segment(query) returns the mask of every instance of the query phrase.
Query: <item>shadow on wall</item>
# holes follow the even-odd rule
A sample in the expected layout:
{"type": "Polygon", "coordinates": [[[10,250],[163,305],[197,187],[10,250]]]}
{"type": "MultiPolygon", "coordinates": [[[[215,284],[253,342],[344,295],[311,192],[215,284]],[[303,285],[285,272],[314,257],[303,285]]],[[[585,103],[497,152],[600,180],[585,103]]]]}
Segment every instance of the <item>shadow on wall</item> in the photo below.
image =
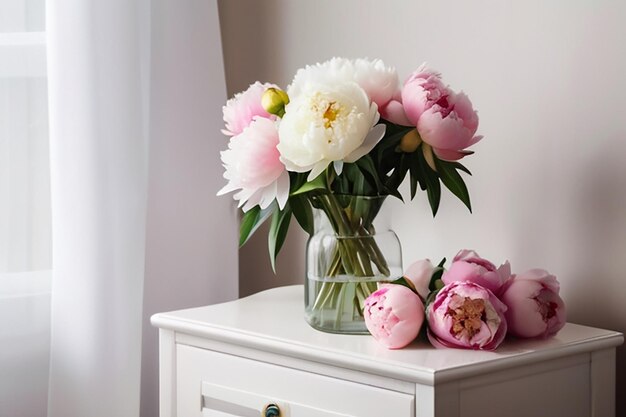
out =
{"type": "MultiPolygon", "coordinates": [[[[607,328],[626,333],[626,310],[625,293],[619,289],[624,285],[626,266],[626,170],[622,156],[619,152],[609,152],[604,147],[583,166],[580,181],[573,186],[579,189],[571,195],[569,216],[566,220],[571,240],[568,245],[569,254],[562,254],[570,260],[575,259],[576,265],[570,265],[564,297],[569,307],[569,321],[592,326],[607,328]]],[[[626,387],[626,347],[623,345],[617,349],[617,387],[626,387]]],[[[626,396],[620,395],[618,390],[617,401],[617,415],[626,416],[626,396]]],[[[599,141],[603,143],[616,143],[623,142],[623,137],[599,141]]]]}
{"type": "MultiPolygon", "coordinates": [[[[283,7],[269,7],[263,2],[250,1],[245,3],[246,13],[241,13],[242,2],[232,2],[221,0],[218,3],[221,25],[221,30],[228,97],[232,97],[235,93],[245,90],[250,84],[258,80],[262,82],[272,82],[286,87],[293,75],[291,70],[283,65],[276,65],[277,62],[284,62],[282,42],[283,31],[279,25],[273,26],[267,22],[281,22],[283,7]],[[248,30],[242,31],[241,27],[254,28],[252,32],[248,30]],[[254,32],[254,40],[248,39],[249,34],[254,32]],[[237,24],[224,24],[224,22],[237,22],[237,24]]],[[[266,289],[280,286],[304,283],[304,252],[306,237],[296,222],[292,221],[288,235],[277,261],[277,274],[272,273],[267,246],[267,239],[269,224],[268,220],[240,250],[239,263],[240,278],[239,283],[239,296],[244,297],[266,289]]],[[[216,140],[222,140],[225,148],[229,140],[216,131],[216,140]]]]}
{"type": "Polygon", "coordinates": [[[292,76],[284,66],[275,64],[285,62],[283,55],[284,50],[281,46],[283,34],[279,26],[268,25],[268,22],[280,22],[282,7],[268,7],[262,2],[251,1],[247,2],[218,0],[218,4],[221,26],[221,34],[223,49],[226,80],[228,96],[232,97],[235,93],[245,90],[250,84],[256,81],[275,83],[284,86],[288,84],[292,76]],[[252,32],[248,30],[242,31],[241,27],[248,28],[255,28],[252,32]],[[240,13],[244,4],[247,13],[240,13]],[[254,34],[254,39],[249,39],[250,32],[254,34]]]}
{"type": "Polygon", "coordinates": [[[240,297],[244,297],[266,289],[288,285],[304,284],[305,272],[303,266],[305,262],[305,248],[307,236],[294,219],[291,220],[289,232],[276,262],[277,270],[275,276],[271,269],[267,243],[269,220],[261,227],[240,251],[240,279],[239,283],[240,297]]]}
{"type": "MultiPolygon", "coordinates": [[[[626,170],[620,152],[607,152],[607,145],[623,143],[622,134],[588,140],[593,144],[580,144],[579,149],[570,153],[568,158],[540,165],[544,171],[541,176],[546,181],[535,186],[544,188],[537,203],[542,205],[530,213],[515,213],[518,226],[516,232],[516,252],[527,258],[549,260],[549,270],[555,272],[561,282],[561,292],[568,308],[568,321],[590,326],[609,329],[626,333],[626,308],[624,288],[626,264],[626,170]],[[592,146],[596,142],[603,146],[592,146]]],[[[620,346],[617,350],[617,380],[618,394],[626,385],[626,347],[620,346]]],[[[626,396],[617,394],[617,416],[626,416],[626,396]]]]}

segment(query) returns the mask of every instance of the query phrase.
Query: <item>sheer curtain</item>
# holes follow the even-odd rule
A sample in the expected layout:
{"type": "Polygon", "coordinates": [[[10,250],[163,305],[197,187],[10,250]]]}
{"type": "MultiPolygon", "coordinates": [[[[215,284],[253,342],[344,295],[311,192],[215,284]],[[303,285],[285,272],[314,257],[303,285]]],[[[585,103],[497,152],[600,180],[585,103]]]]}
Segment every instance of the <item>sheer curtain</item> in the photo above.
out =
{"type": "Polygon", "coordinates": [[[52,320],[48,417],[132,417],[157,415],[157,331],[148,324],[150,314],[159,311],[196,306],[234,298],[237,294],[237,220],[231,201],[214,197],[221,178],[219,152],[226,142],[219,135],[221,106],[226,98],[216,0],[157,1],[143,0],[49,0],[47,5],[53,253],[52,320]]]}
{"type": "Polygon", "coordinates": [[[238,291],[237,266],[237,219],[232,200],[214,197],[221,184],[219,153],[226,143],[219,133],[221,108],[226,96],[216,0],[46,0],[0,0],[0,417],[156,417],[158,408],[158,372],[157,331],[148,324],[150,315],[159,311],[203,305],[235,298],[238,291]]]}
{"type": "Polygon", "coordinates": [[[141,337],[147,186],[147,137],[142,86],[143,17],[140,0],[50,0],[47,9],[49,95],[53,239],[52,244],[53,264],[51,350],[48,417],[90,416],[137,416],[139,409],[141,337]]]}
{"type": "Polygon", "coordinates": [[[50,234],[51,230],[47,111],[44,18],[44,2],[31,0],[0,1],[0,417],[45,417],[48,387],[50,283],[51,256],[50,251],[50,234]]]}

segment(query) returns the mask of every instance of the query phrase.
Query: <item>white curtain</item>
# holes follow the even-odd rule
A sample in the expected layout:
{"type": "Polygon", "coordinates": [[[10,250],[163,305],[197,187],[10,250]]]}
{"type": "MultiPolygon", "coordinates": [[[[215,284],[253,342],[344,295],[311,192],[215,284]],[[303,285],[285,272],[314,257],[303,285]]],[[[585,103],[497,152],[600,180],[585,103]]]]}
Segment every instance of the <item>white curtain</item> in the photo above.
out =
{"type": "Polygon", "coordinates": [[[145,102],[142,59],[147,58],[142,44],[145,17],[139,0],[49,0],[47,9],[49,100],[52,208],[52,252],[53,264],[50,380],[48,410],[48,417],[137,417],[139,412],[140,372],[148,155],[145,102]]]}
{"type": "Polygon", "coordinates": [[[219,152],[227,142],[219,133],[221,109],[226,97],[216,0],[106,0],[48,0],[47,12],[53,231],[52,325],[48,417],[156,417],[158,408],[157,331],[148,324],[150,315],[159,311],[197,306],[235,298],[238,291],[237,266],[237,219],[232,200],[214,197],[222,182],[219,152]]]}
{"type": "Polygon", "coordinates": [[[50,246],[50,192],[49,181],[45,47],[43,12],[43,2],[39,0],[1,0],[0,5],[0,417],[45,417],[47,402],[49,352],[50,274],[51,263],[50,246]]]}
{"type": "Polygon", "coordinates": [[[158,369],[157,330],[148,324],[151,313],[203,305],[235,298],[238,292],[237,217],[232,200],[215,196],[223,181],[219,153],[228,141],[219,133],[226,92],[216,0],[47,0],[44,14],[44,0],[0,0],[0,417],[156,417],[158,413],[158,369]]]}

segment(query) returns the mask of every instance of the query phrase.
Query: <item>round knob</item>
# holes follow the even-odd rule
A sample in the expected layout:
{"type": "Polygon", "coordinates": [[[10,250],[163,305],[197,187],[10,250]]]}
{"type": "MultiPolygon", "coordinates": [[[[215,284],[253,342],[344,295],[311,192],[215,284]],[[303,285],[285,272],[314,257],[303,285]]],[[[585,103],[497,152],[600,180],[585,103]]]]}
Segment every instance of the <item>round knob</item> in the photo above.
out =
{"type": "Polygon", "coordinates": [[[281,416],[280,409],[276,404],[269,404],[265,407],[264,411],[262,415],[265,417],[279,417],[281,416]]]}

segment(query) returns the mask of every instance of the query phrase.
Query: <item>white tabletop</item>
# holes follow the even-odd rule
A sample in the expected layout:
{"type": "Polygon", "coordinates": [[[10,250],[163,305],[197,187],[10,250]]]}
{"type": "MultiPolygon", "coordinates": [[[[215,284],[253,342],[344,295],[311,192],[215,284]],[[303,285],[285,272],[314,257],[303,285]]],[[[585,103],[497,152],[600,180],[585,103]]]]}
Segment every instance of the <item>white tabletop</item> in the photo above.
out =
{"type": "Polygon", "coordinates": [[[517,340],[508,338],[495,352],[474,351],[455,349],[435,349],[426,340],[417,340],[408,347],[398,350],[388,350],[376,343],[372,337],[367,335],[340,335],[321,332],[310,327],[304,320],[303,286],[299,285],[272,289],[235,301],[203,307],[157,314],[152,317],[152,323],[157,327],[256,349],[401,379],[430,384],[447,380],[539,361],[616,346],[624,341],[621,333],[568,323],[556,336],[546,339],[517,340]]]}

